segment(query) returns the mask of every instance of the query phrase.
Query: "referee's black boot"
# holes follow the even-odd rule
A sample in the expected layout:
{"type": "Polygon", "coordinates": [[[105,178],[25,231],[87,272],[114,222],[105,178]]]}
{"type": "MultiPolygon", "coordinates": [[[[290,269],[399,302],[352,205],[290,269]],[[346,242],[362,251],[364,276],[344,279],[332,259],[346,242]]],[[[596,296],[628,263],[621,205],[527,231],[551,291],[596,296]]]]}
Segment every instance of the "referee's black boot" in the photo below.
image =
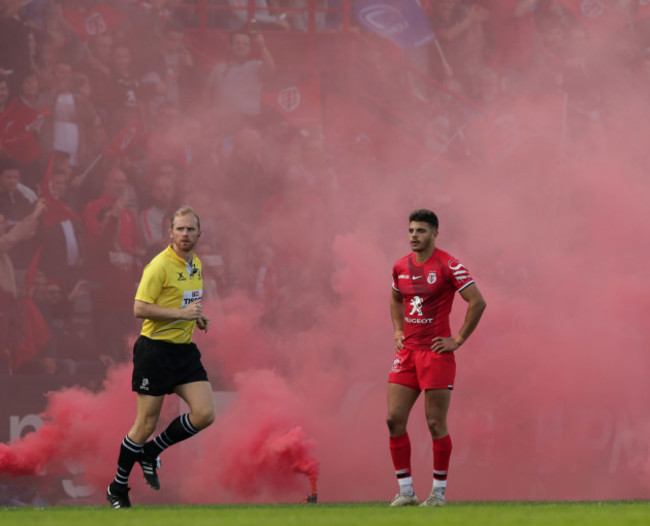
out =
{"type": "Polygon", "coordinates": [[[111,489],[112,484],[108,486],[106,497],[109,503],[115,509],[130,508],[132,507],[128,493],[129,493],[130,488],[126,487],[126,489],[122,490],[115,489],[115,487],[111,489]]]}
{"type": "Polygon", "coordinates": [[[160,490],[160,485],[159,478],[157,474],[157,469],[159,469],[161,465],[160,461],[160,457],[152,458],[142,453],[138,461],[141,466],[145,480],[149,486],[155,490],[160,490]]]}

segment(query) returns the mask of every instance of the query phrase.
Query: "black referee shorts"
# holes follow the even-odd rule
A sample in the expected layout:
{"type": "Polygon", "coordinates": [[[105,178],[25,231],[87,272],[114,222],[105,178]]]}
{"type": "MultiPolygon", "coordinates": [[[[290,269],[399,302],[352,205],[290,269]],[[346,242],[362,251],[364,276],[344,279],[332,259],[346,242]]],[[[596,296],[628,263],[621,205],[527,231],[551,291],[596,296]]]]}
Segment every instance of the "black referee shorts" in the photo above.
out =
{"type": "Polygon", "coordinates": [[[201,355],[195,343],[180,344],[150,339],[141,335],[135,342],[133,353],[133,359],[132,390],[138,393],[154,396],[159,396],[173,393],[176,386],[199,381],[208,381],[207,373],[201,362],[201,355]]]}

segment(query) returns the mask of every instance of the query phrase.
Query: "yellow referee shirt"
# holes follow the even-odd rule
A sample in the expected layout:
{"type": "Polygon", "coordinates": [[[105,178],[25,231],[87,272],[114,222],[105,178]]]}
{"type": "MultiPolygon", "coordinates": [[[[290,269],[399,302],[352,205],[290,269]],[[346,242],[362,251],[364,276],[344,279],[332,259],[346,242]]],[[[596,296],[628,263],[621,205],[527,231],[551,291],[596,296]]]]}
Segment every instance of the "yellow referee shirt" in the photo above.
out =
{"type": "MultiPolygon", "coordinates": [[[[153,258],[145,268],[134,299],[168,308],[184,308],[192,303],[202,299],[202,267],[199,259],[195,254],[191,265],[187,263],[174,252],[171,245],[153,258]]],[[[156,340],[162,340],[174,343],[190,343],[196,323],[194,320],[155,320],[145,319],[142,326],[141,335],[156,340]]]]}

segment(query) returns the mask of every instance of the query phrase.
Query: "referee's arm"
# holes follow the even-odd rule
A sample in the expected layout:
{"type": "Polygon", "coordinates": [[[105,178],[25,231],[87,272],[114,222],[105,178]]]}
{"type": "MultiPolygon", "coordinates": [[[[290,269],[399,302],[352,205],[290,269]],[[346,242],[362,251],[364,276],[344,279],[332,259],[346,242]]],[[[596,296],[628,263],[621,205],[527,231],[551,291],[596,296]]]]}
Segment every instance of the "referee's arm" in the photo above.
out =
{"type": "Polygon", "coordinates": [[[134,300],[134,317],[139,318],[153,320],[199,320],[202,316],[202,308],[200,302],[195,302],[182,309],[175,309],[160,306],[154,303],[149,303],[139,300],[134,300]]]}

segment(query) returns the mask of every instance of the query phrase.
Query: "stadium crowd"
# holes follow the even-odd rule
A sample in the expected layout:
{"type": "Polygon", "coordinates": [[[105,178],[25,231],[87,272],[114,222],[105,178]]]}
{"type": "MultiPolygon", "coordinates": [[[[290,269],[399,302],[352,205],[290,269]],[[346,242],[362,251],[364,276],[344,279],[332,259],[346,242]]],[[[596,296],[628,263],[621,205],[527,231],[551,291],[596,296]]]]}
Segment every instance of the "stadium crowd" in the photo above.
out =
{"type": "MultiPolygon", "coordinates": [[[[126,339],[138,330],[132,312],[134,288],[143,265],[167,244],[169,217],[178,206],[190,203],[204,220],[200,251],[205,270],[208,297],[216,304],[233,289],[242,290],[264,302],[267,323],[282,325],[287,309],[303,309],[298,301],[282,301],[297,282],[309,283],[331,296],[327,276],[333,263],[322,250],[331,235],[324,221],[333,202],[352,204],[357,182],[346,174],[362,172],[390,176],[363,143],[373,141],[373,129],[359,135],[348,153],[326,126],[296,126],[260,102],[265,82],[285,66],[268,41],[272,31],[305,32],[309,26],[304,0],[256,0],[256,24],[248,24],[246,2],[207,3],[242,8],[238,11],[212,9],[207,27],[230,32],[227,47],[214,55],[226,58],[206,66],[204,56],[186,42],[186,30],[199,24],[197,2],[102,0],[0,0],[0,292],[1,372],[13,374],[96,374],[100,379],[109,365],[131,359],[126,339]],[[309,221],[316,230],[298,240],[286,233],[309,221]]],[[[360,62],[383,80],[364,87],[369,95],[386,99],[422,130],[421,143],[430,159],[470,165],[499,162],[514,153],[502,116],[520,100],[543,97],[558,112],[551,132],[562,139],[559,156],[580,145],[570,140],[578,131],[596,134],[621,111],[620,101],[645,92],[645,101],[628,116],[643,123],[650,111],[650,4],[642,0],[607,0],[607,20],[584,16],[580,0],[420,0],[420,4],[438,39],[395,56],[379,52],[380,39],[355,21],[348,30],[362,37],[360,62]]],[[[317,13],[315,28],[321,31],[343,31],[339,1],[316,1],[316,6],[335,10],[317,13]]]]}

